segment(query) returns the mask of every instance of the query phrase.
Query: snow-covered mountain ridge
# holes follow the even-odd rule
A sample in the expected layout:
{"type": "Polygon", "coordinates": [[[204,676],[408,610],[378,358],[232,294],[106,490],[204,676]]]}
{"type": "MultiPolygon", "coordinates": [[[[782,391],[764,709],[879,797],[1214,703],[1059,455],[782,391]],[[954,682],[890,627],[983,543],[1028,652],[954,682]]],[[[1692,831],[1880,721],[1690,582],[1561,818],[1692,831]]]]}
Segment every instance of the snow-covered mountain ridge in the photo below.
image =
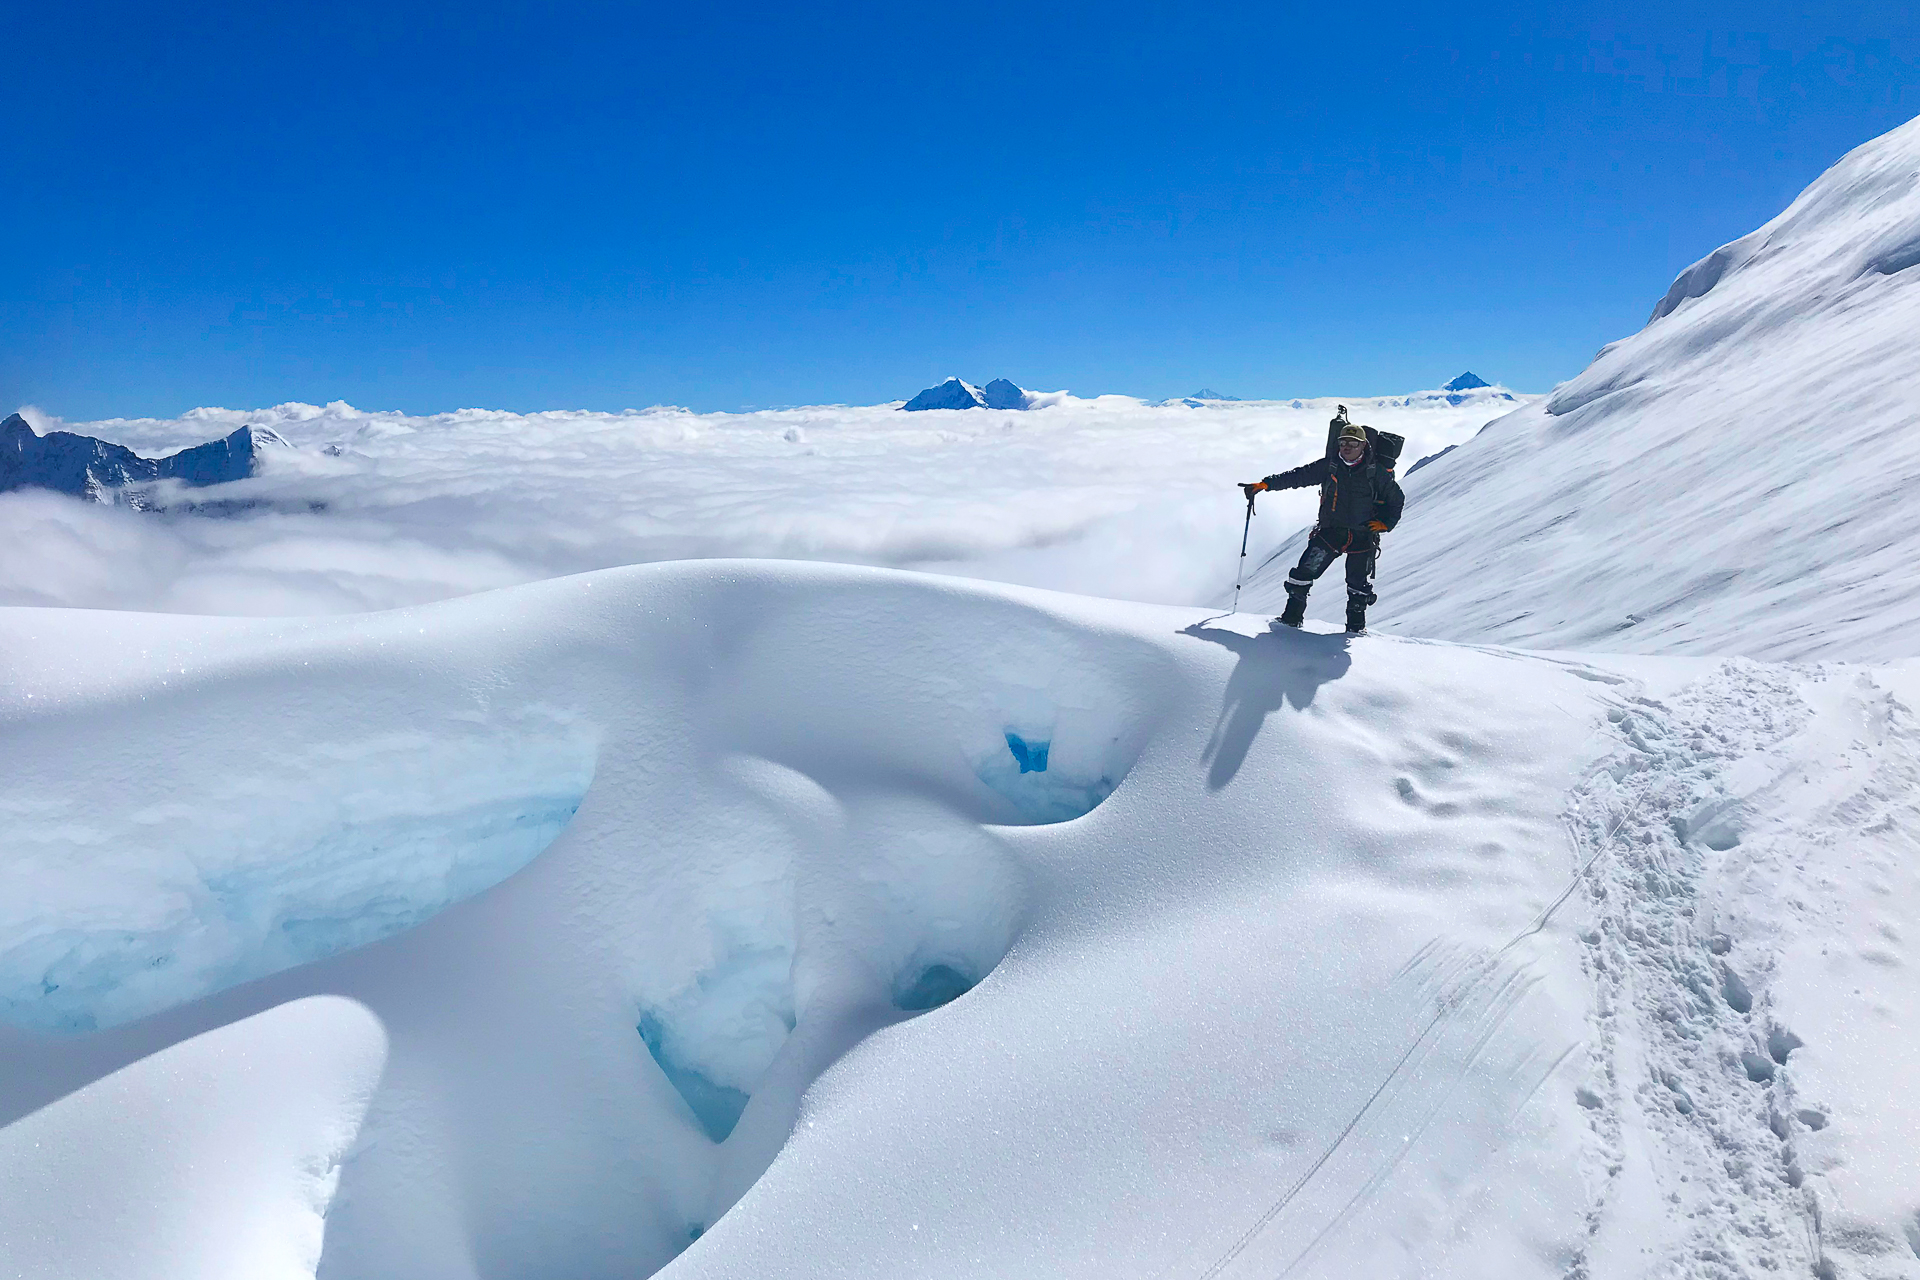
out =
{"type": "Polygon", "coordinates": [[[192,488],[230,483],[253,476],[261,444],[285,445],[270,429],[252,425],[240,427],[221,439],[205,442],[158,459],[142,458],[127,448],[84,435],[57,431],[42,435],[17,412],[0,422],[0,493],[32,487],[97,501],[110,501],[116,489],[136,493],[137,505],[151,506],[153,482],[175,482],[192,488]]]}
{"type": "MultiPolygon", "coordinates": [[[[1608,346],[1582,374],[1407,478],[1407,516],[1382,555],[1379,623],[1406,634],[1553,648],[1888,661],[1920,654],[1920,530],[1908,509],[1910,478],[1920,471],[1920,243],[1920,120],[1857,148],[1814,183],[1779,217],[1684,271],[1640,332],[1608,346]]],[[[1246,598],[1277,611],[1295,542],[1273,560],[1246,598]]],[[[1322,590],[1316,616],[1334,617],[1339,603],[1322,590]]]]}

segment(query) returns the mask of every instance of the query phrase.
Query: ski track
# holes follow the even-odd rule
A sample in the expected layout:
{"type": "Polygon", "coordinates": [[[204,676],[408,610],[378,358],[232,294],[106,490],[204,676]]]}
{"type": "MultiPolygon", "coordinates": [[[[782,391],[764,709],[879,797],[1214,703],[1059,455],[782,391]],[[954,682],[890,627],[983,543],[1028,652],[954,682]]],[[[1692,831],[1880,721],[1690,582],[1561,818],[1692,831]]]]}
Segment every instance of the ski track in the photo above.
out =
{"type": "Polygon", "coordinates": [[[1782,1018],[1772,989],[1785,953],[1811,931],[1848,925],[1832,919],[1836,884],[1856,871],[1884,875],[1890,860],[1854,849],[1862,831],[1894,838],[1910,858],[1920,821],[1912,796],[1920,792],[1920,737],[1912,712],[1854,668],[1777,666],[1732,658],[1664,703],[1628,693],[1609,714],[1620,745],[1571,797],[1570,824],[1582,848],[1589,921],[1579,934],[1583,966],[1593,985],[1588,1080],[1575,1095],[1590,1116],[1588,1246],[1567,1271],[1575,1280],[1631,1275],[1713,1280],[1772,1275],[1909,1280],[1920,1276],[1920,1246],[1903,1226],[1851,1208],[1827,1175],[1845,1162],[1820,1147],[1848,1119],[1801,1088],[1792,1056],[1803,1041],[1782,1018]],[[1878,747],[1854,770],[1833,763],[1831,720],[1879,726],[1878,747]],[[1850,686],[1833,711],[1813,704],[1840,681],[1850,686]],[[1824,802],[1808,807],[1782,787],[1821,789],[1824,802]],[[1626,1238],[1649,1221],[1665,1223],[1662,1235],[1626,1238]]]}

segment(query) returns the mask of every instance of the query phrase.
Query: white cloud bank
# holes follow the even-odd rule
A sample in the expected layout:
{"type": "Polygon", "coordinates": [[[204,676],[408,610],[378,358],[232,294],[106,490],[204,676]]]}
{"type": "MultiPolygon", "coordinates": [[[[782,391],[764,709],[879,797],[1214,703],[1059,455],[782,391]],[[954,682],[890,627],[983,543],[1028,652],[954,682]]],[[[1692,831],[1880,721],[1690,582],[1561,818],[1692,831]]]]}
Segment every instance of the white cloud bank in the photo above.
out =
{"type": "MultiPolygon", "coordinates": [[[[228,517],[132,512],[29,491],[0,496],[0,603],[260,615],[328,614],[394,607],[602,567],[685,558],[774,557],[905,567],[1151,602],[1210,604],[1232,585],[1243,507],[1234,483],[1302,463],[1319,453],[1335,398],[1160,406],[1117,395],[1083,399],[1056,392],[1043,410],[898,412],[893,406],[823,406],[726,415],[662,408],[618,413],[462,411],[422,417],[293,403],[255,412],[199,408],[179,418],[57,424],[155,455],[254,424],[272,427],[296,447],[269,458],[264,475],[190,497],[259,505],[228,517]]],[[[1403,469],[1516,406],[1494,390],[1452,405],[1444,396],[1345,399],[1357,418],[1408,437],[1403,469]]],[[[1310,494],[1263,499],[1251,550],[1269,549],[1311,519],[1310,494]]]]}

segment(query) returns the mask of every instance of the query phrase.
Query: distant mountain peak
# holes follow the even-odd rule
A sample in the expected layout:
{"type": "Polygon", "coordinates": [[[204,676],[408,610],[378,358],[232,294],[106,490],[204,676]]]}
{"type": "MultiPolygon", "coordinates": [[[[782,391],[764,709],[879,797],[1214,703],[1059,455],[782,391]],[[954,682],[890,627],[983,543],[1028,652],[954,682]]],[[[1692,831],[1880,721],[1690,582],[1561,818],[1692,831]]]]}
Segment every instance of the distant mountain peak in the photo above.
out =
{"type": "Polygon", "coordinates": [[[983,395],[986,407],[997,409],[1025,409],[1027,405],[1027,393],[1024,389],[1004,378],[998,378],[984,386],[983,395]]]}
{"type": "Polygon", "coordinates": [[[256,446],[265,443],[287,444],[278,434],[266,428],[241,427],[227,436],[157,459],[147,459],[120,445],[65,431],[38,432],[17,412],[0,423],[0,492],[26,487],[43,488],[75,496],[100,499],[103,491],[141,482],[175,479],[194,487],[245,479],[254,473],[256,446]]]}
{"type": "Polygon", "coordinates": [[[1028,392],[1005,378],[997,378],[981,389],[957,377],[951,377],[939,385],[923,390],[902,406],[904,410],[960,409],[977,408],[1008,409],[1026,409],[1028,404],[1028,392]]]}
{"type": "Polygon", "coordinates": [[[1480,378],[1468,370],[1445,384],[1441,389],[1445,391],[1460,392],[1489,387],[1491,384],[1480,378]]]}
{"type": "Polygon", "coordinates": [[[1241,398],[1217,392],[1209,388],[1201,388],[1185,399],[1200,401],[1238,402],[1241,398]]]}

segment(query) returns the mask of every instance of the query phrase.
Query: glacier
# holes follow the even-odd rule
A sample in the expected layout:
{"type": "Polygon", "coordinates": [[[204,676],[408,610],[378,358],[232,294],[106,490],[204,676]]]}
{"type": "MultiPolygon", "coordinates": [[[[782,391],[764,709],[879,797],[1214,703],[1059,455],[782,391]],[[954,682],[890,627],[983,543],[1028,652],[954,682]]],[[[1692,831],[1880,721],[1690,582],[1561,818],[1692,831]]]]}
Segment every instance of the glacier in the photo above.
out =
{"type": "MultiPolygon", "coordinates": [[[[577,813],[527,865],[401,932],[241,981],[100,1029],[0,1028],[8,1122],[242,1020],[308,998],[346,999],[376,1017],[387,1042],[384,1070],[329,1202],[319,1276],[615,1274],[658,1269],[900,1274],[975,1239],[1002,1270],[1103,1275],[1114,1252],[1167,1263],[1223,1247],[1259,1213],[1274,1177],[1308,1168],[1439,1007],[1461,1011],[1416,1041],[1430,1071],[1362,1120],[1309,1198],[1258,1244],[1263,1259],[1306,1247],[1337,1198],[1355,1194],[1416,1114],[1470,1145],[1524,1133],[1503,1187],[1564,1179],[1553,1164],[1580,1133],[1570,1104],[1580,985],[1557,934],[1493,958],[1571,875],[1555,812],[1591,731],[1593,682],[1550,662],[1435,647],[1360,647],[1336,677],[1321,637],[1245,633],[1245,650],[1186,632],[1201,614],[849,567],[716,561],[607,571],[396,612],[300,623],[42,610],[5,610],[7,741],[98,751],[120,731],[94,699],[155,703],[184,771],[235,767],[238,700],[293,740],[383,742],[399,725],[431,742],[461,726],[523,768],[528,793],[592,772],[577,813]],[[838,1220],[835,1198],[863,1186],[860,1231],[794,1236],[794,1222],[838,1220]],[[929,1200],[916,1190],[938,1172],[1005,1191],[929,1200]],[[1247,668],[1313,694],[1270,703],[1245,688],[1247,668]]],[[[296,789],[249,786],[244,827],[288,831],[307,821],[296,789]]],[[[1421,1163],[1392,1203],[1418,1221],[1443,1169],[1421,1163]]],[[[1438,1235],[1500,1234],[1499,1217],[1468,1208],[1438,1235]]],[[[50,779],[86,770],[39,748],[50,779]]],[[[1581,1215],[1569,1208],[1555,1230],[1577,1239],[1581,1215]]],[[[306,892],[300,864],[289,861],[287,893],[306,892]]],[[[394,771],[396,804],[419,784],[394,771]]]]}
{"type": "MultiPolygon", "coordinates": [[[[1920,689],[1898,496],[1912,402],[1912,245],[1920,242],[1920,121],[1850,153],[1778,219],[1682,273],[1644,328],[1547,396],[1489,415],[1498,387],[1361,403],[1357,417],[1439,422],[1384,563],[1376,634],[1270,628],[1267,618],[866,565],[714,556],[548,577],[448,599],[424,540],[419,601],[372,613],[312,607],[310,545],[277,562],[253,537],[306,519],[218,522],[233,564],[264,556],[295,617],[133,611],[154,598],[106,583],[111,609],[0,606],[0,1260],[22,1277],[544,1280],[548,1277],[1246,1276],[1920,1280],[1920,1088],[1910,1043],[1920,1007],[1920,689]]],[[[1329,406],[1307,401],[954,414],[1005,470],[1071,475],[1090,447],[1177,420],[1190,464],[1220,470],[1321,431],[1329,406]],[[1264,414],[1280,425],[1251,443],[1227,436],[1264,414]]],[[[475,424],[295,410],[316,441],[351,421],[355,448],[441,455],[443,488],[398,480],[423,530],[454,513],[462,484],[507,495],[581,471],[562,422],[547,482],[452,466],[475,424]]],[[[862,430],[873,475],[948,428],[839,411],[735,424],[633,414],[608,432],[758,432],[739,451],[759,459],[862,430]]],[[[344,448],[248,484],[310,494],[369,473],[344,448]]],[[[1164,441],[1103,455],[1145,489],[1169,472],[1164,441]]],[[[339,530],[391,541],[392,518],[331,508],[339,530]]],[[[852,512],[798,454],[790,491],[852,512]]],[[[17,506],[48,530],[87,529],[43,494],[17,506]]],[[[1007,521],[1035,489],[1005,489],[981,511],[1007,521]]],[[[1262,512],[1283,561],[1290,507],[1262,512]]],[[[1271,564],[1248,587],[1255,608],[1278,589],[1271,564]]]]}

